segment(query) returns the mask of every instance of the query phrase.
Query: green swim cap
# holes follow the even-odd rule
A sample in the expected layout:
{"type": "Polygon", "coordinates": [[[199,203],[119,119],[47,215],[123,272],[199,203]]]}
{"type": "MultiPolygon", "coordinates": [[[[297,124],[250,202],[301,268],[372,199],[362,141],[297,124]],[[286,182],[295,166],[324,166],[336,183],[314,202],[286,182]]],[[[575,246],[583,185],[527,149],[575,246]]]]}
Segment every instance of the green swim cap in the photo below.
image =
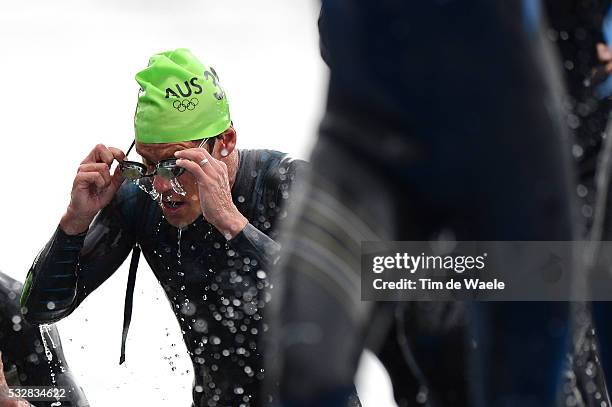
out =
{"type": "Polygon", "coordinates": [[[141,85],[135,117],[135,132],[136,140],[142,143],[169,143],[202,139],[216,136],[228,129],[231,123],[227,98],[219,83],[219,79],[213,67],[202,64],[188,49],[177,49],[156,54],[151,57],[147,68],[136,74],[136,81],[141,85]]]}

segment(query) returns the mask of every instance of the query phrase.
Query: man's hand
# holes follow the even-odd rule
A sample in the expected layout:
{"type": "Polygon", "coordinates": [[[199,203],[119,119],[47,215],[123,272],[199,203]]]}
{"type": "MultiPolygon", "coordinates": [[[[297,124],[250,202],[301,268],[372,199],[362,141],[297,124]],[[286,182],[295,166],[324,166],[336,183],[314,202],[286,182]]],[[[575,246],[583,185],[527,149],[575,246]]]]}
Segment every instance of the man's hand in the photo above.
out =
{"type": "Polygon", "coordinates": [[[597,54],[600,64],[593,67],[591,73],[590,77],[585,80],[585,86],[590,87],[595,87],[600,84],[607,80],[608,76],[612,73],[612,49],[605,44],[601,43],[597,43],[596,46],[597,54]]]}
{"type": "Polygon", "coordinates": [[[8,387],[3,371],[3,365],[0,353],[0,407],[27,407],[31,405],[28,402],[21,399],[11,398],[8,397],[8,387]]]}
{"type": "Polygon", "coordinates": [[[608,74],[612,73],[612,49],[605,44],[599,42],[596,46],[598,58],[600,62],[605,63],[604,68],[606,73],[608,74]]]}
{"type": "Polygon", "coordinates": [[[177,165],[183,167],[193,175],[198,185],[200,204],[204,218],[221,232],[228,240],[236,236],[247,225],[248,221],[238,210],[232,200],[227,167],[225,163],[212,157],[205,148],[193,148],[179,151],[174,154],[178,158],[177,165]]]}
{"type": "Polygon", "coordinates": [[[86,231],[96,214],[110,202],[123,181],[120,168],[116,167],[114,172],[111,176],[110,167],[114,160],[121,161],[126,155],[119,149],[98,144],[82,162],[77,171],[73,184],[70,203],[65,214],[60,222],[60,226],[64,232],[70,235],[75,235],[86,231]]]}

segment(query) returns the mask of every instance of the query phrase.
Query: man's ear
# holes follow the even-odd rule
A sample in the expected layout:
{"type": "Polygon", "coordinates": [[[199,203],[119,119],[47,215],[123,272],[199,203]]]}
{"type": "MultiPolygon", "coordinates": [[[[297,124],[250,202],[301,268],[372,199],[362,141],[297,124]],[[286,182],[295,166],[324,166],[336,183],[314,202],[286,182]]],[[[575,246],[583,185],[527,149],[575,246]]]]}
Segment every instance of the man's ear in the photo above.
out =
{"type": "Polygon", "coordinates": [[[235,129],[231,125],[226,131],[222,133],[221,137],[216,141],[213,150],[213,157],[218,159],[222,159],[230,155],[235,148],[237,135],[235,129]]]}

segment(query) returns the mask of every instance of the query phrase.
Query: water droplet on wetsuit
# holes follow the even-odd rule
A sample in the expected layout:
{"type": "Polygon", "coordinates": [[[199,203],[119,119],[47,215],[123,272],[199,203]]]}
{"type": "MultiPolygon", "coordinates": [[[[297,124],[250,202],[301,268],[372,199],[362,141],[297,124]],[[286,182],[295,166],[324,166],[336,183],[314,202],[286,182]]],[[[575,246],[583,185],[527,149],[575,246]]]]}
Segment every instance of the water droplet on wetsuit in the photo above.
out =
{"type": "Polygon", "coordinates": [[[201,319],[197,319],[193,326],[193,329],[197,332],[201,333],[205,333],[207,330],[207,323],[205,320],[201,319]]]}
{"type": "Polygon", "coordinates": [[[243,309],[246,314],[249,315],[254,315],[258,310],[256,303],[252,302],[248,302],[243,305],[243,309]]]}
{"type": "Polygon", "coordinates": [[[192,303],[185,303],[181,308],[181,312],[185,315],[189,316],[193,316],[196,312],[196,306],[192,303]]]}
{"type": "Polygon", "coordinates": [[[578,144],[574,144],[572,147],[572,155],[576,158],[581,158],[584,152],[583,148],[579,145],[578,144]]]}
{"type": "Polygon", "coordinates": [[[419,389],[419,393],[418,393],[416,398],[417,402],[421,404],[425,404],[427,402],[428,398],[428,389],[424,387],[422,387],[419,389]]]}

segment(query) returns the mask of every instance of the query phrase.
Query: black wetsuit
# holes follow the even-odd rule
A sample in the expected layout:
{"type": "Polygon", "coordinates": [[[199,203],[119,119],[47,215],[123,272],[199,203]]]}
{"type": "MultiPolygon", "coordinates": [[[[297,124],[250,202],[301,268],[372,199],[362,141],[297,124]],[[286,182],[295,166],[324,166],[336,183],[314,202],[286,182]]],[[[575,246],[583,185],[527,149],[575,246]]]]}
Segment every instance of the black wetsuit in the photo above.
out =
{"type": "MultiPolygon", "coordinates": [[[[59,389],[64,389],[67,399],[61,400],[61,405],[68,407],[85,407],[89,404],[82,390],[78,385],[69,369],[63,353],[59,334],[55,326],[49,326],[41,332],[38,325],[31,324],[23,318],[19,303],[19,297],[22,291],[22,284],[0,272],[0,349],[4,366],[6,380],[9,386],[53,386],[59,389]],[[45,350],[45,341],[48,346],[45,350]]],[[[51,401],[30,401],[35,407],[50,407],[56,400],[51,401]]]]}
{"type": "Polygon", "coordinates": [[[284,154],[269,150],[240,150],[240,162],[232,194],[234,203],[250,223],[230,241],[201,217],[181,231],[166,222],[158,205],[133,184],[124,183],[111,203],[99,213],[86,234],[67,236],[59,227],[30,270],[31,288],[24,296],[28,319],[37,322],[52,322],[67,316],[93,291],[119,268],[136,242],[141,248],[144,256],[164,290],[180,325],[194,368],[195,376],[193,396],[195,406],[251,406],[258,403],[260,379],[264,376],[258,340],[267,327],[262,321],[262,312],[269,300],[262,291],[268,284],[267,273],[279,251],[279,245],[274,241],[277,224],[285,216],[284,203],[290,196],[290,186],[304,162],[291,159],[284,154]]]}

